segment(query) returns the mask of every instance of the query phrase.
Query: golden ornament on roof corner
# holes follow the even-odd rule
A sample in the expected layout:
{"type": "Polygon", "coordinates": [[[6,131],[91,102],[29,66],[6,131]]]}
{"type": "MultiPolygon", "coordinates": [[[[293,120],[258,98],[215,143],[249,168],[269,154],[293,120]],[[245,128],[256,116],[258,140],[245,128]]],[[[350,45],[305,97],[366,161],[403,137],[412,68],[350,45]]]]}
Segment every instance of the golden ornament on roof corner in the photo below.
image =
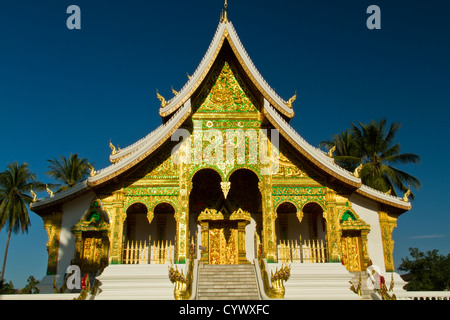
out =
{"type": "Polygon", "coordinates": [[[47,183],[46,185],[46,190],[50,197],[53,197],[54,196],[53,192],[49,189],[47,183]]]}
{"type": "Polygon", "coordinates": [[[158,93],[158,90],[156,91],[157,97],[161,102],[161,106],[162,108],[166,106],[167,103],[164,97],[158,93]]]}
{"type": "Polygon", "coordinates": [[[360,173],[362,169],[363,165],[364,164],[360,164],[354,171],[354,173],[353,173],[355,177],[360,178],[360,173]]]}
{"type": "Polygon", "coordinates": [[[90,164],[88,165],[91,171],[90,172],[90,177],[93,177],[95,175],[95,171],[94,167],[90,164]]]}
{"type": "Polygon", "coordinates": [[[328,155],[331,159],[333,157],[333,153],[336,149],[336,146],[334,146],[328,151],[328,155]]]}
{"type": "Polygon", "coordinates": [[[37,200],[37,196],[35,192],[31,189],[30,188],[30,192],[33,197],[33,198],[32,202],[36,202],[37,200]]]}
{"type": "Polygon", "coordinates": [[[117,153],[116,147],[112,144],[111,140],[110,139],[109,145],[112,151],[111,154],[114,155],[117,153]]]}
{"type": "Polygon", "coordinates": [[[408,196],[409,197],[411,193],[410,189],[408,189],[404,195],[403,200],[403,201],[408,202],[409,202],[408,196]]]}
{"type": "Polygon", "coordinates": [[[178,95],[178,91],[174,90],[173,86],[172,85],[171,88],[172,92],[175,96],[178,95]]]}
{"type": "Polygon", "coordinates": [[[190,73],[187,73],[187,76],[189,80],[193,77],[188,74],[190,73]]]}
{"type": "Polygon", "coordinates": [[[286,103],[289,108],[293,108],[292,107],[293,102],[297,99],[297,90],[294,95],[294,96],[291,97],[287,102],[288,103],[286,103]]]}

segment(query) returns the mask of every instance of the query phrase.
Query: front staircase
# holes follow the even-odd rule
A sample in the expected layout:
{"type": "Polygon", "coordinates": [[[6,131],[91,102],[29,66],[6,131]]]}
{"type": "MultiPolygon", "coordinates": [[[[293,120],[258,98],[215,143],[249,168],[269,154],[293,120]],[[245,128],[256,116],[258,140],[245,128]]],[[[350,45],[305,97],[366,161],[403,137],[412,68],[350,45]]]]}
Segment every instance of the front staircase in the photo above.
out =
{"type": "Polygon", "coordinates": [[[256,278],[254,265],[250,264],[234,265],[208,265],[200,264],[198,271],[198,277],[197,300],[260,300],[256,278]]]}

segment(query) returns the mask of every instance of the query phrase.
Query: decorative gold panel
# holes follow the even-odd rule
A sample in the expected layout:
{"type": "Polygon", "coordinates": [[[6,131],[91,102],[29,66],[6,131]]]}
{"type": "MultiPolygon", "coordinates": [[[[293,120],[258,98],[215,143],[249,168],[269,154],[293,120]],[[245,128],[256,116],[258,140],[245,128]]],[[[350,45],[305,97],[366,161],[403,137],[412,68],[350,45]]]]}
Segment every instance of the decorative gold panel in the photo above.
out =
{"type": "Polygon", "coordinates": [[[97,235],[93,235],[89,237],[83,239],[83,251],[81,261],[81,271],[89,273],[93,273],[97,272],[97,270],[101,268],[101,263],[103,250],[103,246],[101,234],[97,235]]]}
{"type": "Polygon", "coordinates": [[[362,271],[364,268],[362,246],[362,244],[360,232],[352,231],[353,232],[344,231],[343,236],[341,240],[342,252],[342,260],[348,271],[362,271]]]}
{"type": "Polygon", "coordinates": [[[232,221],[216,221],[210,222],[209,229],[209,264],[238,264],[238,238],[237,223],[232,221]]]}

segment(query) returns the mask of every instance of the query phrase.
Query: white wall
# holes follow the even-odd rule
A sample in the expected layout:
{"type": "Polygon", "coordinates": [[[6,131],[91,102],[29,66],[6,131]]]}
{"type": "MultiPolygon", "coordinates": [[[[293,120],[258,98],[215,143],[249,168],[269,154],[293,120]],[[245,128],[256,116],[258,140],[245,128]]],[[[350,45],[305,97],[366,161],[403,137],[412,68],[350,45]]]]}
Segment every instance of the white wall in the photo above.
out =
{"type": "Polygon", "coordinates": [[[71,261],[75,256],[75,235],[71,232],[71,228],[81,219],[89,208],[91,202],[94,200],[95,195],[92,191],[64,204],[63,207],[63,212],[61,229],[59,250],[57,272],[58,275],[64,275],[71,261]]]}
{"type": "Polygon", "coordinates": [[[369,199],[360,196],[354,193],[349,199],[352,204],[352,207],[359,217],[369,225],[370,225],[370,231],[367,236],[368,242],[368,252],[373,264],[379,266],[382,271],[385,271],[384,255],[382,242],[381,231],[379,220],[378,209],[378,203],[369,199]]]}

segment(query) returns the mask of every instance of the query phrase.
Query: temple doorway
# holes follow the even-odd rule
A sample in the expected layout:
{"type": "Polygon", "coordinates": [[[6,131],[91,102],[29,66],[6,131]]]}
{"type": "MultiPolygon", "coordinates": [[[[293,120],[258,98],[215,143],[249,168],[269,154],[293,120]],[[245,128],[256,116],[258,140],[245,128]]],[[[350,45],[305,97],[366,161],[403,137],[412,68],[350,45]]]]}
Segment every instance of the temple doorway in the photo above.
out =
{"type": "Polygon", "coordinates": [[[196,234],[199,247],[198,256],[202,257],[203,263],[216,264],[230,264],[247,263],[253,260],[255,254],[254,239],[257,228],[261,229],[261,197],[258,187],[258,178],[252,171],[245,169],[238,169],[230,175],[229,181],[222,181],[222,177],[215,171],[211,169],[202,169],[195,174],[192,179],[192,190],[190,194],[190,215],[191,235],[196,234]]]}
{"type": "Polygon", "coordinates": [[[152,213],[149,213],[147,207],[141,203],[133,203],[127,210],[127,216],[124,225],[124,246],[123,250],[122,263],[127,264],[164,264],[174,261],[175,252],[175,245],[176,223],[174,216],[175,212],[173,206],[168,203],[162,202],[155,206],[152,213]]]}
{"type": "Polygon", "coordinates": [[[238,264],[238,244],[237,237],[238,239],[237,228],[237,222],[235,221],[219,220],[221,221],[213,221],[209,223],[209,264],[238,264]]]}

